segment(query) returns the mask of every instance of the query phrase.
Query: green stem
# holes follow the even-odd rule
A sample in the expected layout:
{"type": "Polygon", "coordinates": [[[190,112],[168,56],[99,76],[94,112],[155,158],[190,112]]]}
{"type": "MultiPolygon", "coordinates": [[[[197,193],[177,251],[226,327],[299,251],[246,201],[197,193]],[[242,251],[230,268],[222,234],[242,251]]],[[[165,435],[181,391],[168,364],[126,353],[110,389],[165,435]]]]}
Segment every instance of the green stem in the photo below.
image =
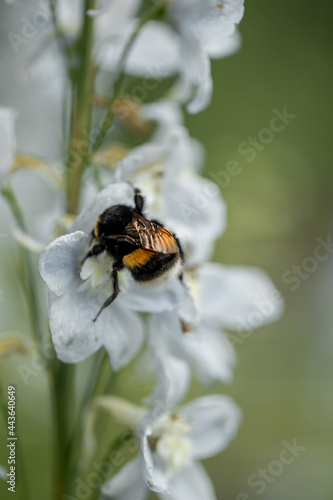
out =
{"type": "Polygon", "coordinates": [[[20,229],[25,230],[25,225],[21,209],[16,199],[15,194],[11,187],[9,183],[7,183],[3,186],[2,190],[2,194],[6,199],[9,204],[9,205],[16,220],[20,229]]]}
{"type": "Polygon", "coordinates": [[[57,465],[58,469],[56,489],[56,499],[60,499],[62,494],[66,493],[69,482],[70,462],[73,434],[73,423],[76,417],[74,396],[75,372],[75,365],[67,364],[59,362],[54,375],[54,406],[56,426],[56,438],[58,442],[58,458],[57,465]]]}
{"type": "MultiPolygon", "coordinates": [[[[123,432],[113,441],[104,458],[100,463],[102,464],[110,461],[110,457],[116,452],[120,450],[126,443],[134,438],[134,435],[131,429],[123,432]]],[[[99,488],[94,489],[90,497],[90,500],[97,500],[101,497],[100,496],[99,488]]]]}
{"type": "Polygon", "coordinates": [[[67,175],[67,187],[68,209],[69,213],[76,214],[78,209],[82,180],[82,176],[85,168],[90,149],[90,133],[92,109],[92,97],[95,75],[96,71],[92,62],[93,40],[93,30],[94,18],[86,15],[86,11],[95,8],[96,0],[85,0],[84,9],[84,20],[82,33],[79,46],[81,55],[80,66],[78,77],[75,107],[75,119],[73,128],[70,139],[67,166],[68,170],[67,175]]]}
{"type": "MultiPolygon", "coordinates": [[[[28,311],[31,325],[32,335],[38,343],[42,338],[42,332],[39,318],[37,289],[32,270],[32,266],[31,257],[28,251],[20,247],[21,260],[23,264],[24,278],[23,282],[28,311]]],[[[9,183],[6,183],[1,190],[9,205],[20,229],[26,233],[26,229],[23,214],[14,192],[9,183]]]]}
{"type": "Polygon", "coordinates": [[[96,377],[94,386],[92,386],[92,392],[91,390],[89,401],[100,394],[104,394],[107,385],[112,373],[110,364],[110,360],[108,354],[104,351],[102,360],[100,364],[100,368],[96,377]]]}
{"type": "Polygon", "coordinates": [[[119,95],[126,76],[124,69],[127,57],[140,31],[145,24],[163,11],[168,2],[162,2],[155,4],[150,9],[149,8],[140,20],[136,28],[132,34],[121,55],[116,77],[112,84],[112,94],[106,106],[106,110],[103,118],[99,126],[98,134],[96,134],[96,138],[92,145],[91,149],[92,153],[96,152],[102,144],[106,134],[112,125],[115,114],[114,109],[114,103],[119,95]]]}
{"type": "Polygon", "coordinates": [[[97,354],[86,389],[80,408],[79,415],[79,422],[77,423],[72,444],[71,462],[70,464],[72,481],[79,472],[79,457],[81,450],[81,444],[83,433],[83,428],[84,420],[86,417],[87,410],[92,399],[98,395],[104,393],[104,390],[110,378],[111,372],[110,364],[108,356],[104,349],[101,349],[97,354]]]}

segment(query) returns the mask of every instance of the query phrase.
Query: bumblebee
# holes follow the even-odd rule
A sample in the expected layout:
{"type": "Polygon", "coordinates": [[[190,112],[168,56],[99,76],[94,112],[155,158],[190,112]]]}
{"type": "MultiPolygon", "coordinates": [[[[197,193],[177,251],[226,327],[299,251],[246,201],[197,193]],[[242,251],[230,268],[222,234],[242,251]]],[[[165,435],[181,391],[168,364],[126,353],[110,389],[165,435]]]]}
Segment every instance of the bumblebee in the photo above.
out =
{"type": "Polygon", "coordinates": [[[134,208],[126,205],[114,205],[105,210],[97,219],[92,234],[92,239],[95,243],[82,262],[87,259],[105,252],[112,258],[112,265],[111,278],[113,286],[113,291],[111,295],[104,303],[93,321],[95,322],[103,310],[115,300],[119,293],[118,272],[124,268],[128,269],[136,282],[151,285],[157,284],[171,276],[178,276],[182,280],[183,250],[177,237],[167,229],[157,220],[147,220],[143,214],[145,201],[138,188],[134,188],[134,208]]]}

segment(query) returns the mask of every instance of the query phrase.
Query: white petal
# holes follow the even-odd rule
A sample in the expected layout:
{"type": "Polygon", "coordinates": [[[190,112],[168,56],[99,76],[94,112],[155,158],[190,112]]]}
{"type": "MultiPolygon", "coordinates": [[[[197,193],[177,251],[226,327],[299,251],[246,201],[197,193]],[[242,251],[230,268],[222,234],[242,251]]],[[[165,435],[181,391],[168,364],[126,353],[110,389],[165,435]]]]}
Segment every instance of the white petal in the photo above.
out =
{"type": "Polygon", "coordinates": [[[1,186],[1,182],[3,178],[9,171],[12,165],[14,158],[16,147],[15,124],[16,119],[17,115],[16,111],[10,108],[0,107],[0,188],[1,186]]]}
{"type": "Polygon", "coordinates": [[[190,136],[188,130],[180,125],[170,127],[169,131],[165,135],[165,140],[167,144],[168,152],[164,164],[164,180],[169,182],[172,181],[176,184],[176,175],[178,176],[183,173],[192,173],[197,161],[195,155],[197,152],[194,141],[190,136]]]}
{"type": "Polygon", "coordinates": [[[57,17],[58,21],[62,28],[65,32],[70,33],[75,36],[78,34],[80,27],[82,23],[82,13],[83,15],[82,6],[82,0],[71,0],[70,2],[62,1],[57,3],[57,17]]]}
{"type": "Polygon", "coordinates": [[[158,495],[161,500],[216,500],[216,497],[213,485],[210,479],[202,465],[198,463],[195,463],[183,469],[170,480],[170,493],[166,495],[162,493],[158,495]]]}
{"type": "Polygon", "coordinates": [[[250,330],[276,320],[281,316],[283,309],[282,300],[270,278],[262,270],[255,268],[228,267],[213,263],[204,265],[199,272],[199,280],[201,296],[200,304],[200,313],[203,320],[226,328],[237,330],[250,330]]]}
{"type": "MultiPolygon", "coordinates": [[[[179,68],[179,61],[178,40],[177,36],[167,24],[156,21],[149,21],[141,30],[128,56],[125,66],[125,71],[130,74],[138,75],[146,79],[152,79],[153,83],[147,83],[144,85],[154,85],[162,79],[175,73],[179,68]]],[[[137,20],[127,20],[126,24],[119,24],[113,31],[109,30],[110,35],[102,40],[96,50],[96,57],[99,65],[104,69],[110,71],[114,71],[117,67],[119,63],[121,55],[133,32],[137,25],[137,20]]]]}
{"type": "Polygon", "coordinates": [[[94,295],[88,291],[80,292],[73,286],[59,297],[50,292],[49,297],[49,319],[53,340],[58,357],[64,362],[75,363],[84,360],[104,345],[109,354],[112,366],[117,370],[126,365],[138,351],[141,346],[143,335],[143,327],[140,319],[134,312],[123,310],[115,303],[105,309],[96,321],[93,321],[105,297],[94,295]]]}
{"type": "Polygon", "coordinates": [[[227,0],[222,3],[218,0],[213,0],[209,1],[203,0],[179,0],[171,5],[170,12],[172,18],[175,23],[179,25],[186,25],[198,38],[203,45],[208,44],[209,39],[214,37],[219,38],[227,37],[233,33],[235,29],[235,25],[241,21],[244,13],[244,0],[227,0]]]}
{"type": "Polygon", "coordinates": [[[192,99],[186,106],[186,110],[191,114],[196,114],[202,111],[208,107],[211,101],[213,89],[213,83],[211,75],[210,63],[207,59],[204,71],[201,75],[200,81],[196,85],[195,95],[192,99]]]}
{"type": "Polygon", "coordinates": [[[115,183],[107,186],[101,191],[98,194],[93,204],[89,207],[84,209],[78,216],[73,223],[71,230],[76,231],[80,230],[90,234],[94,227],[97,218],[108,208],[115,205],[120,204],[126,205],[134,207],[134,194],[133,187],[127,183],[115,183]]]}
{"type": "MultiPolygon", "coordinates": [[[[177,358],[184,360],[191,365],[197,376],[201,382],[206,384],[216,381],[229,382],[232,378],[232,372],[235,362],[235,355],[234,350],[226,336],[222,333],[214,329],[201,324],[197,326],[197,331],[184,333],[179,319],[174,314],[165,314],[151,317],[149,321],[149,334],[153,351],[165,358],[164,364],[168,364],[168,359],[177,358]]],[[[168,381],[171,388],[175,404],[181,401],[186,392],[186,384],[189,382],[183,377],[174,375],[174,382],[170,376],[168,380],[163,370],[158,371],[158,384],[154,391],[162,390],[165,385],[168,381]]]]}
{"type": "Polygon", "coordinates": [[[220,452],[226,448],[231,440],[235,437],[241,418],[241,413],[239,408],[229,397],[220,395],[212,395],[199,398],[181,408],[180,411],[181,415],[187,416],[191,421],[191,430],[189,436],[191,440],[193,449],[193,460],[208,458],[220,452]]]}
{"type": "Polygon", "coordinates": [[[238,31],[235,31],[233,34],[227,37],[220,38],[218,37],[209,37],[205,44],[205,48],[209,54],[210,58],[223,58],[238,52],[241,46],[242,39],[238,31]]]}
{"type": "Polygon", "coordinates": [[[49,288],[57,295],[62,295],[73,281],[74,281],[78,274],[78,259],[83,250],[88,244],[90,237],[85,233],[81,231],[77,231],[60,237],[55,240],[43,250],[39,260],[38,270],[49,288]]]}
{"type": "Polygon", "coordinates": [[[173,311],[181,305],[185,299],[188,293],[183,284],[177,278],[172,278],[159,285],[153,286],[149,286],[138,284],[130,276],[126,275],[123,283],[121,289],[123,293],[118,296],[117,300],[119,304],[134,311],[152,313],[157,313],[167,311],[173,311]]]}
{"type": "Polygon", "coordinates": [[[200,329],[201,336],[185,335],[181,337],[177,337],[184,357],[190,362],[197,375],[198,379],[203,383],[207,384],[215,381],[230,382],[233,377],[233,369],[235,362],[235,352],[226,335],[212,328],[201,326],[200,329]]]}
{"type": "Polygon", "coordinates": [[[178,103],[171,101],[162,99],[162,100],[155,102],[150,103],[142,106],[142,113],[144,117],[148,120],[152,120],[158,122],[159,126],[157,130],[154,135],[154,141],[158,141],[164,138],[165,133],[169,132],[172,127],[178,126],[183,124],[183,115],[180,107],[178,103]]]}
{"type": "Polygon", "coordinates": [[[180,61],[178,45],[178,37],[174,32],[167,24],[156,21],[149,21],[142,29],[130,54],[126,65],[126,69],[128,73],[134,74],[151,79],[156,82],[159,82],[161,78],[164,78],[173,74],[179,70],[180,61]]]}
{"type": "Polygon", "coordinates": [[[101,490],[102,495],[102,500],[145,500],[148,495],[148,490],[143,478],[143,466],[141,457],[137,457],[129,462],[115,475],[112,478],[102,485],[101,490]]]}
{"type": "Polygon", "coordinates": [[[25,58],[19,73],[19,80],[23,86],[33,85],[37,86],[40,90],[48,95],[49,100],[52,100],[52,105],[55,106],[63,100],[66,87],[68,84],[65,61],[61,54],[56,39],[52,38],[52,29],[46,29],[46,34],[38,40],[38,46],[32,46],[30,51],[25,58]]]}
{"type": "Polygon", "coordinates": [[[104,336],[111,331],[112,326],[107,324],[106,320],[106,316],[100,315],[100,321],[93,322],[93,318],[95,317],[98,310],[98,304],[95,296],[89,296],[88,292],[77,292],[73,286],[60,296],[55,295],[52,291],[49,294],[49,321],[54,345],[59,359],[64,362],[69,363],[76,363],[84,360],[100,348],[103,343],[104,336]]]}
{"type": "MultiPolygon", "coordinates": [[[[210,102],[212,93],[213,86],[211,74],[210,61],[207,53],[202,48],[197,39],[193,36],[191,32],[183,27],[181,31],[181,35],[180,52],[183,63],[182,70],[182,77],[184,84],[192,94],[194,90],[194,95],[186,108],[188,112],[194,114],[199,112],[206,108],[210,102]]],[[[192,97],[189,94],[188,98],[192,97]]]]}
{"type": "MultiPolygon", "coordinates": [[[[166,221],[178,221],[185,227],[189,227],[190,231],[187,230],[184,236],[185,240],[189,245],[189,254],[196,253],[195,242],[197,240],[199,247],[198,253],[201,253],[200,248],[209,249],[213,241],[222,234],[226,227],[226,205],[220,194],[218,187],[214,183],[195,174],[188,174],[176,179],[173,184],[169,183],[164,192],[165,201],[164,214],[166,221]]],[[[178,234],[179,238],[183,235],[178,234]]]]}
{"type": "Polygon", "coordinates": [[[105,324],[104,328],[108,330],[105,333],[103,343],[106,349],[109,354],[112,367],[116,371],[127,365],[132,358],[136,355],[141,348],[144,336],[144,332],[143,323],[139,315],[132,311],[121,307],[115,303],[104,310],[96,322],[97,324],[104,314],[103,320],[105,324]]]}
{"type": "Polygon", "coordinates": [[[157,401],[163,401],[165,408],[171,408],[180,403],[187,393],[190,384],[191,376],[189,367],[186,362],[172,355],[169,343],[170,332],[163,316],[155,314],[150,316],[148,325],[149,329],[149,343],[156,363],[157,371],[157,382],[150,400],[157,401]]]}
{"type": "Polygon", "coordinates": [[[197,236],[198,232],[192,227],[181,220],[166,216],[162,219],[166,222],[167,227],[175,234],[176,234],[181,243],[185,258],[185,268],[194,268],[211,258],[213,254],[215,244],[215,240],[207,237],[203,238],[198,238],[197,236]]]}
{"type": "Polygon", "coordinates": [[[152,163],[160,161],[166,151],[165,144],[148,143],[133,149],[124,159],[120,161],[117,167],[115,174],[115,178],[118,182],[130,179],[133,175],[137,175],[142,168],[152,163]]]}
{"type": "Polygon", "coordinates": [[[52,240],[51,235],[56,224],[64,214],[64,208],[65,204],[64,193],[60,191],[45,173],[37,169],[22,168],[14,172],[11,176],[11,183],[17,198],[25,215],[27,233],[42,241],[48,242],[52,240]]]}
{"type": "Polygon", "coordinates": [[[128,19],[133,17],[136,13],[141,4],[141,0],[122,0],[121,2],[113,0],[101,0],[98,6],[98,10],[94,10],[88,11],[88,15],[98,16],[97,23],[97,30],[102,32],[104,36],[114,31],[114,29],[125,23],[128,19]]]}
{"type": "Polygon", "coordinates": [[[106,396],[100,396],[94,399],[94,409],[101,408],[108,412],[114,419],[122,425],[133,429],[139,424],[141,420],[147,412],[147,408],[142,407],[134,404],[126,400],[116,396],[104,395],[106,396]]]}
{"type": "Polygon", "coordinates": [[[153,426],[160,416],[164,413],[166,409],[163,401],[158,401],[142,420],[139,433],[141,446],[142,455],[144,460],[145,472],[145,477],[146,483],[152,491],[163,493],[168,493],[168,479],[166,465],[155,456],[154,458],[149,444],[148,439],[152,432],[153,426]]]}

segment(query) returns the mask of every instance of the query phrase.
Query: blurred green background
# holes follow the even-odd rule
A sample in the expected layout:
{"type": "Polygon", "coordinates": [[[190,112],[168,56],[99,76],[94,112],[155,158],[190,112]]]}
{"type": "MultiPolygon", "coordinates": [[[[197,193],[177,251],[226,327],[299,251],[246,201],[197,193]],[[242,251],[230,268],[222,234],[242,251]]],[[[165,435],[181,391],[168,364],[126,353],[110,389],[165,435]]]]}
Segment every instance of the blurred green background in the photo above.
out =
{"type": "MultiPolygon", "coordinates": [[[[243,410],[244,418],[237,438],[222,455],[206,461],[220,500],[333,500],[333,338],[333,258],[320,263],[314,272],[308,272],[295,292],[282,276],[295,265],[303,266],[305,259],[313,256],[319,236],[325,240],[333,233],[332,115],[333,111],[332,26],[333,4],[328,0],[314,2],[253,0],[247,2],[245,16],[240,27],[244,44],[239,54],[213,63],[214,93],[212,105],[200,115],[187,117],[186,121],[192,135],[202,141],[207,150],[206,175],[225,171],[228,161],[238,161],[242,170],[221,191],[228,205],[228,229],[217,245],[215,259],[226,264],[258,266],[266,270],[285,297],[286,309],[283,318],[277,323],[257,330],[242,343],[236,345],[238,361],[233,385],[217,389],[232,395],[243,410]],[[286,465],[261,494],[248,484],[249,477],[278,459],[286,441],[296,440],[297,444],[306,448],[292,464],[286,465]],[[281,111],[284,107],[296,117],[248,162],[249,156],[239,153],[239,145],[269,126],[274,107],[281,111]]],[[[50,429],[47,425],[48,405],[44,378],[41,374],[26,389],[22,384],[18,390],[19,406],[19,435],[25,447],[34,500],[49,500],[50,429]]],[[[9,30],[2,15],[1,28],[1,104],[14,105],[17,92],[11,88],[16,62],[5,35],[9,30]]],[[[20,383],[15,368],[23,358],[13,357],[0,366],[1,381],[20,383]]],[[[6,243],[2,250],[1,283],[10,279],[6,263],[6,243]]],[[[0,6],[1,10],[15,27],[15,14],[9,12],[8,7],[0,6]]],[[[11,498],[0,481],[0,499],[11,498]]],[[[22,103],[22,109],[35,109],[36,102],[22,103]]],[[[124,381],[117,386],[118,391],[130,391],[124,381]]],[[[9,285],[9,298],[14,298],[17,291],[9,285]]],[[[5,462],[3,446],[0,450],[0,464],[5,462]]],[[[8,330],[11,321],[2,316],[8,330]]],[[[6,217],[3,205],[1,216],[6,217]]]]}

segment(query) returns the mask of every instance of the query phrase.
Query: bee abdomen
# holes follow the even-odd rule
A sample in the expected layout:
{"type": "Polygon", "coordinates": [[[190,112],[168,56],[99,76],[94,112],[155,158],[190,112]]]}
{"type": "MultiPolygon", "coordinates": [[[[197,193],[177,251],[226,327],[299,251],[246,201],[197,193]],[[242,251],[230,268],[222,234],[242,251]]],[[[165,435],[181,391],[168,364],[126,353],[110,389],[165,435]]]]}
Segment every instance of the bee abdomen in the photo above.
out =
{"type": "MultiPolygon", "coordinates": [[[[167,278],[172,274],[179,274],[181,267],[181,257],[179,253],[175,254],[164,254],[153,252],[149,252],[151,254],[142,259],[140,264],[130,266],[126,265],[131,263],[131,253],[123,259],[124,264],[130,271],[134,279],[138,282],[145,283],[162,281],[167,278]]],[[[134,254],[139,251],[132,252],[134,254]]],[[[133,260],[131,264],[134,264],[133,260]]],[[[145,249],[144,252],[147,252],[145,249]]]]}

